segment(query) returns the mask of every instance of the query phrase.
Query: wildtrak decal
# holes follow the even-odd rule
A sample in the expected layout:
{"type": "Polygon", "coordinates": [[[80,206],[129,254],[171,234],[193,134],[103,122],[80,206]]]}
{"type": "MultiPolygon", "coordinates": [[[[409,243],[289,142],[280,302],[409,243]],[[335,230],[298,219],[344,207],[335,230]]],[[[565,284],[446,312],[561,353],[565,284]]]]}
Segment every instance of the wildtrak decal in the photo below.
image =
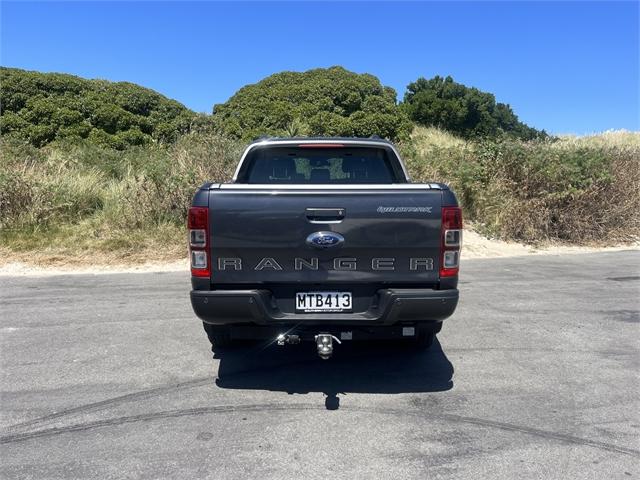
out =
{"type": "Polygon", "coordinates": [[[378,213],[432,213],[432,207],[424,207],[402,206],[380,206],[376,209],[378,213]]]}

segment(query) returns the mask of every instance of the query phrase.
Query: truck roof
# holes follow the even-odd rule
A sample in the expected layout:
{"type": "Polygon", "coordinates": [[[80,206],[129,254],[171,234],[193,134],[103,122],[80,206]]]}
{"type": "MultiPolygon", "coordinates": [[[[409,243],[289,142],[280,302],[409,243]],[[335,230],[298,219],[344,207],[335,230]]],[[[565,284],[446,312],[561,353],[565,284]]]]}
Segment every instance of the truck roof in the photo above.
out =
{"type": "Polygon", "coordinates": [[[260,137],[252,141],[249,145],[253,145],[259,143],[263,144],[288,142],[295,143],[315,142],[319,141],[338,142],[347,142],[351,144],[360,143],[371,145],[373,143],[380,143],[378,144],[393,146],[391,141],[376,136],[368,137],[341,137],[335,136],[331,137],[325,136],[319,136],[311,137],[307,136],[291,137],[277,137],[263,136],[265,137],[260,137]]]}

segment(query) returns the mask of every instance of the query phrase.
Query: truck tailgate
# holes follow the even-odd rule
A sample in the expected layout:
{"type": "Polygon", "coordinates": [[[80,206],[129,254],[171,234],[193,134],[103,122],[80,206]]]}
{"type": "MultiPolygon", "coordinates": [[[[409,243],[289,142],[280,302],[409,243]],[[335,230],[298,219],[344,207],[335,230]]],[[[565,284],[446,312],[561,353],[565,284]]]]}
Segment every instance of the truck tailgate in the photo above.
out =
{"type": "Polygon", "coordinates": [[[427,185],[394,185],[390,187],[344,188],[319,187],[284,188],[224,185],[212,187],[209,194],[212,282],[217,284],[298,283],[324,285],[328,283],[359,282],[429,284],[438,280],[442,191],[427,185]],[[322,249],[307,240],[315,232],[334,232],[345,238],[341,244],[322,249]]]}

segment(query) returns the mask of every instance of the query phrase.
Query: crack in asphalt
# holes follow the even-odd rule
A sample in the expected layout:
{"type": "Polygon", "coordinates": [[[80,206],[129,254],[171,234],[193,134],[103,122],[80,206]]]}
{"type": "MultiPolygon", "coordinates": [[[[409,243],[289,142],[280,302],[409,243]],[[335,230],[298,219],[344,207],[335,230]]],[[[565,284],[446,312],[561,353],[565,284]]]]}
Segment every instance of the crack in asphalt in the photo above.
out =
{"type": "MultiPolygon", "coordinates": [[[[234,405],[225,405],[165,411],[127,416],[70,425],[62,427],[54,427],[19,433],[11,433],[0,437],[0,444],[12,444],[39,438],[53,437],[58,435],[139,422],[145,422],[163,419],[219,413],[219,414],[241,412],[326,410],[326,407],[314,404],[269,404],[234,405]]],[[[576,445],[580,445],[631,456],[640,457],[640,450],[634,449],[586,438],[509,423],[453,414],[414,412],[399,409],[372,407],[374,408],[341,407],[341,409],[356,413],[374,413],[397,416],[411,416],[436,420],[475,425],[481,427],[498,429],[576,445]]],[[[138,401],[176,391],[203,386],[216,381],[220,377],[211,376],[143,390],[67,409],[34,419],[9,426],[6,430],[10,432],[23,428],[27,428],[45,424],[69,416],[100,411],[120,404],[138,401]]],[[[278,368],[282,365],[276,364],[254,369],[241,370],[224,376],[227,378],[264,372],[278,368]]],[[[316,358],[295,362],[296,367],[316,361],[316,358]]]]}
{"type": "Polygon", "coordinates": [[[30,420],[10,425],[5,430],[10,431],[42,424],[68,416],[80,413],[88,413],[104,409],[118,404],[130,402],[164,394],[172,391],[191,388],[204,385],[210,382],[215,382],[217,377],[212,376],[203,378],[152,388],[127,394],[92,403],[82,405],[63,410],[30,420]]]}
{"type": "MultiPolygon", "coordinates": [[[[4,428],[9,432],[50,422],[70,415],[93,412],[105,409],[115,405],[131,402],[165,394],[174,391],[202,386],[216,381],[219,376],[211,376],[147,389],[83,405],[63,410],[30,420],[10,425],[4,428]]],[[[451,348],[446,350],[450,352],[487,351],[556,351],[552,349],[519,348],[481,347],[477,348],[451,348]]],[[[282,365],[273,365],[255,369],[243,370],[225,375],[226,380],[234,376],[265,372],[279,367],[282,365]]],[[[300,366],[315,361],[315,358],[288,364],[288,366],[300,366]]],[[[631,355],[635,353],[623,352],[599,352],[605,355],[631,355]]],[[[581,351],[574,351],[574,353],[581,353],[581,351]]]]}
{"type": "MultiPolygon", "coordinates": [[[[209,383],[213,384],[219,377],[215,375],[205,377],[178,383],[156,387],[126,394],[96,402],[82,405],[63,410],[30,420],[10,425],[5,429],[8,431],[13,431],[24,428],[27,428],[50,422],[68,416],[93,412],[105,409],[120,404],[142,400],[174,391],[192,388],[205,385],[209,383]]],[[[231,378],[235,376],[267,372],[282,366],[278,364],[257,368],[237,371],[226,375],[225,378],[231,378]]],[[[286,364],[289,366],[301,366],[318,360],[314,358],[286,364]]]]}
{"type": "MultiPolygon", "coordinates": [[[[325,407],[315,404],[268,404],[224,405],[174,410],[128,416],[96,421],[9,435],[0,437],[0,444],[11,444],[38,438],[54,437],[62,434],[88,431],[94,429],[155,420],[212,414],[216,413],[221,414],[243,412],[290,411],[325,410],[325,407]]],[[[472,424],[481,427],[498,429],[565,443],[590,447],[630,456],[640,457],[640,450],[620,446],[591,439],[503,422],[499,422],[480,418],[440,413],[408,412],[402,409],[382,408],[362,408],[344,407],[340,409],[355,413],[373,413],[396,416],[411,416],[449,422],[472,424]]]]}

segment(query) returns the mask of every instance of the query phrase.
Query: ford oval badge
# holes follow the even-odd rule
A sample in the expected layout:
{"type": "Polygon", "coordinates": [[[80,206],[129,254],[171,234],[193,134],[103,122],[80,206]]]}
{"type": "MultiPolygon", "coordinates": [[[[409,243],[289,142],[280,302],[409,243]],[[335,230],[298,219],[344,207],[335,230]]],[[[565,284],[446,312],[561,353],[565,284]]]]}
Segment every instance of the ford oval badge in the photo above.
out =
{"type": "Polygon", "coordinates": [[[306,240],[306,243],[311,246],[317,248],[327,248],[339,246],[344,243],[344,237],[338,233],[332,232],[316,232],[309,235],[306,240]]]}

